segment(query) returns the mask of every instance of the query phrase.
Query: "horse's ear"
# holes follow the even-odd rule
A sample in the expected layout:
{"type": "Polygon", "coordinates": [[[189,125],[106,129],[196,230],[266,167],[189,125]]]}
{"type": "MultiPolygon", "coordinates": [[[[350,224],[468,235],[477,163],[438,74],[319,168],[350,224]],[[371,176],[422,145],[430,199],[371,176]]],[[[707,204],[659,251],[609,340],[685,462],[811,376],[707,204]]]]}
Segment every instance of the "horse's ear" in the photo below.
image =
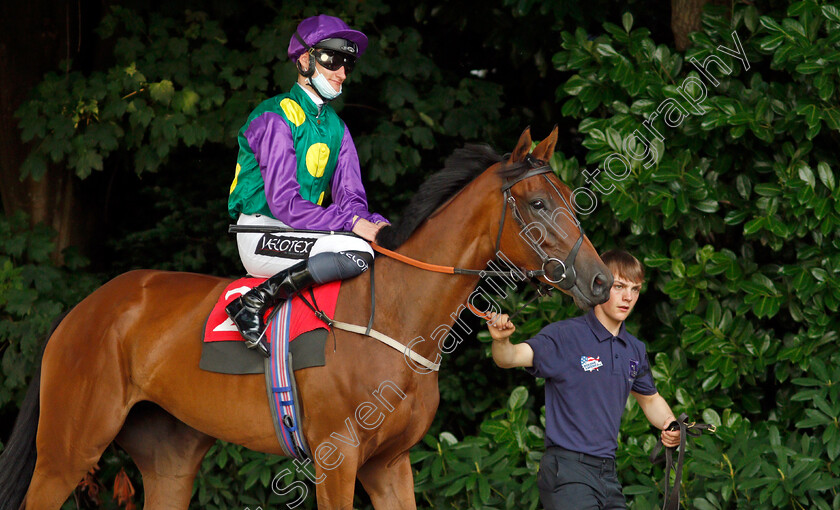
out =
{"type": "Polygon", "coordinates": [[[530,127],[527,127],[520,136],[519,140],[510,157],[510,162],[514,163],[522,161],[529,154],[532,142],[530,131],[530,127]]]}
{"type": "Polygon", "coordinates": [[[533,151],[532,156],[537,159],[548,162],[551,158],[554,152],[558,136],[558,127],[555,125],[549,136],[547,137],[536,146],[533,151]]]}

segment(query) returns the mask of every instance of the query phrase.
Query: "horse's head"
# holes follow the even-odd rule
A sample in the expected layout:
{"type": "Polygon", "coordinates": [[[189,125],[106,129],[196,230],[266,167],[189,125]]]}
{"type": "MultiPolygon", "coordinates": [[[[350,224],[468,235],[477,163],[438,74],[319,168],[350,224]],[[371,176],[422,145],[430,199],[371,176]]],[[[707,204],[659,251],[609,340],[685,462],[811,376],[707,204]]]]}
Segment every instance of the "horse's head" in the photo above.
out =
{"type": "Polygon", "coordinates": [[[608,301],[613,281],[612,273],[605,265],[584,232],[574,210],[574,197],[571,190],[555,176],[548,165],[557,141],[557,127],[529,154],[532,143],[529,128],[523,132],[509,159],[499,164],[498,174],[502,177],[505,206],[497,248],[510,260],[521,267],[542,267],[546,274],[539,279],[571,295],[579,307],[586,308],[608,301]]]}

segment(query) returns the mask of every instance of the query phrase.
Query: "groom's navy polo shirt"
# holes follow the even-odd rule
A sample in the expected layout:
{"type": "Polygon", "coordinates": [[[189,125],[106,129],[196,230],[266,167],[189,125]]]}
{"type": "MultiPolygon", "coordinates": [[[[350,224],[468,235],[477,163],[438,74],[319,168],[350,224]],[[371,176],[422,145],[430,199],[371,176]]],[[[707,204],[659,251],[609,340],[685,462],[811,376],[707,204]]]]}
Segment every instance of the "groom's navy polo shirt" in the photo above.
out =
{"type": "Polygon", "coordinates": [[[631,390],[644,395],[651,395],[657,392],[648,364],[645,344],[625,331],[623,322],[617,337],[613,336],[598,320],[592,310],[583,316],[553,323],[545,327],[534,337],[526,341],[534,351],[533,367],[525,368],[530,374],[546,379],[546,446],[559,446],[566,449],[599,457],[614,458],[621,417],[631,390]]]}

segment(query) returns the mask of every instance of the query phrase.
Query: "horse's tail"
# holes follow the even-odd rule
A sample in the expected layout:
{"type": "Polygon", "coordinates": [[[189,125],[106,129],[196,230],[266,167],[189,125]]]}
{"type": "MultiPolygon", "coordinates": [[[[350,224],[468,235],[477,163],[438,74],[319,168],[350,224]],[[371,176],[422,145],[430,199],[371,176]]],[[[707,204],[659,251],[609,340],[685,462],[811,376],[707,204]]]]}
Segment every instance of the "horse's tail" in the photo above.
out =
{"type": "MultiPolygon", "coordinates": [[[[18,510],[25,496],[33,474],[37,455],[36,446],[36,438],[40,409],[39,401],[40,391],[41,360],[44,351],[42,347],[36,372],[29,386],[7,445],[0,455],[0,510],[18,510]]],[[[64,316],[64,315],[55,320],[48,336],[47,342],[64,316]]]]}

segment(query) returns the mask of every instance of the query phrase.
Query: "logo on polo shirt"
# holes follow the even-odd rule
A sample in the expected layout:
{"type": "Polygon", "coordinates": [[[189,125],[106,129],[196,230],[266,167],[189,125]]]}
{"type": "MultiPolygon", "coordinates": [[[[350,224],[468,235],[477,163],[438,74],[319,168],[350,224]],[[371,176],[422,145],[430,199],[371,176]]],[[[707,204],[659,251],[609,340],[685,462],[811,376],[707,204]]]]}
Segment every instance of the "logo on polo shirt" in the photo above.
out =
{"type": "Polygon", "coordinates": [[[587,372],[598,371],[604,364],[600,361],[600,357],[582,356],[581,355],[580,360],[582,368],[587,372]]]}
{"type": "Polygon", "coordinates": [[[631,379],[635,379],[638,375],[639,371],[639,362],[636,360],[630,359],[629,372],[631,379]]]}

